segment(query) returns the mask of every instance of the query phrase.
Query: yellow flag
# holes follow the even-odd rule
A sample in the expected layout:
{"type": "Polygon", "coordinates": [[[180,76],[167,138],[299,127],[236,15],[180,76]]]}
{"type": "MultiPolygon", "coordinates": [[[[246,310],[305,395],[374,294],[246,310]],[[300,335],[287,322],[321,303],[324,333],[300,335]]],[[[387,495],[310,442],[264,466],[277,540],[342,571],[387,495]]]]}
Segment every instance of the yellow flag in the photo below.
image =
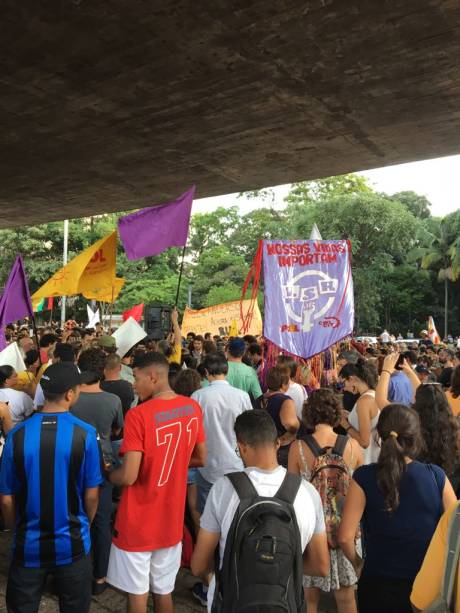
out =
{"type": "MultiPolygon", "coordinates": [[[[43,297],[67,296],[82,294],[89,299],[94,299],[94,294],[111,297],[106,301],[112,302],[112,288],[114,288],[114,296],[117,287],[119,292],[124,282],[116,278],[116,261],[117,233],[115,231],[109,235],[101,239],[86,249],[53,275],[32,297],[33,304],[40,301],[43,297]]],[[[104,300],[99,297],[95,299],[104,300]]]]}
{"type": "Polygon", "coordinates": [[[88,291],[84,294],[86,298],[93,300],[98,300],[98,301],[111,303],[115,301],[124,285],[126,279],[115,277],[110,284],[96,288],[92,291],[88,291]]]}
{"type": "Polygon", "coordinates": [[[236,319],[233,319],[231,322],[230,330],[228,335],[232,337],[237,337],[238,335],[238,324],[236,319]]]}

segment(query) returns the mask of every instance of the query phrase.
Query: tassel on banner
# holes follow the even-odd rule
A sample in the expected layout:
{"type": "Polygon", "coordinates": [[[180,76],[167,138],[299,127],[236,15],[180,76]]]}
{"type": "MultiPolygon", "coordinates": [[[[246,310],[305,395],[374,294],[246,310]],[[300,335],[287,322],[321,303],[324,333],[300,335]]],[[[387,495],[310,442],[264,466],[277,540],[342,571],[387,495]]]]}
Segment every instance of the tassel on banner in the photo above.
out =
{"type": "Polygon", "coordinates": [[[263,251],[263,241],[259,239],[258,248],[243,286],[240,302],[240,316],[242,323],[241,331],[243,335],[248,333],[252,320],[255,306],[257,302],[260,283],[263,251]],[[243,302],[245,299],[251,280],[252,282],[252,287],[249,307],[246,313],[243,313],[243,302]]]}

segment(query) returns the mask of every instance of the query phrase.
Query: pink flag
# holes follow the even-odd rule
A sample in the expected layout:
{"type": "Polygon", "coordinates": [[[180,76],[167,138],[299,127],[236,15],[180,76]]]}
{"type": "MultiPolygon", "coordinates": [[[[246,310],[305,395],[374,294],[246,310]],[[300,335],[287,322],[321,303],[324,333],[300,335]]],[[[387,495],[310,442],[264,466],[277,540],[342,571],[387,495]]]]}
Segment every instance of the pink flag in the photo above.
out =
{"type": "Polygon", "coordinates": [[[193,186],[175,201],[143,209],[119,219],[118,224],[119,233],[128,259],[133,260],[158,254],[173,246],[185,246],[187,241],[191,210],[196,187],[193,186]]]}

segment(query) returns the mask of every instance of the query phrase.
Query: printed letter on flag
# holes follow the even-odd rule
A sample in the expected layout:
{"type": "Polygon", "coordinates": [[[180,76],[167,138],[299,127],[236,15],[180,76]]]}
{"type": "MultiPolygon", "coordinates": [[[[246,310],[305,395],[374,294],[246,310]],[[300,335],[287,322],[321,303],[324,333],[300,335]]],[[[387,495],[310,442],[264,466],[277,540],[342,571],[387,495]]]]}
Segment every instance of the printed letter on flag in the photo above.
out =
{"type": "Polygon", "coordinates": [[[187,240],[191,210],[195,193],[195,185],[175,201],[146,208],[119,219],[118,224],[119,233],[128,259],[133,260],[158,254],[173,246],[185,246],[187,240]]]}
{"type": "Polygon", "coordinates": [[[352,334],[354,323],[354,303],[349,246],[347,241],[293,240],[295,241],[264,241],[263,251],[265,302],[264,336],[280,348],[294,355],[305,358],[309,358],[323,351],[343,338],[352,334]]]}
{"type": "MultiPolygon", "coordinates": [[[[106,301],[111,302],[112,291],[116,292],[118,280],[115,276],[116,272],[116,257],[117,235],[115,231],[109,235],[101,239],[86,249],[53,275],[33,296],[34,303],[39,302],[42,298],[50,296],[71,296],[77,294],[82,294],[89,299],[104,300],[100,296],[109,297],[106,301]]],[[[121,285],[125,281],[121,280],[121,285]]]]}

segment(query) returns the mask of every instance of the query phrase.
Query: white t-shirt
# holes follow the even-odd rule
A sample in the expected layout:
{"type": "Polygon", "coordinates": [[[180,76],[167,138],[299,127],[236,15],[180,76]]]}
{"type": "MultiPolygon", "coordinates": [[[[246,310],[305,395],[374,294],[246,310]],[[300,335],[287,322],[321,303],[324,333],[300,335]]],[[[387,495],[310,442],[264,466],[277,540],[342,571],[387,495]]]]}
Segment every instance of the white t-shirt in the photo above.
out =
{"type": "MultiPolygon", "coordinates": [[[[222,564],[224,554],[227,535],[239,503],[239,498],[231,483],[227,477],[222,477],[211,488],[200,523],[202,529],[215,533],[220,533],[220,559],[222,564]]],[[[325,532],[324,514],[321,499],[316,489],[303,479],[294,502],[294,508],[300,532],[301,546],[303,552],[314,534],[325,532]]],[[[265,471],[252,466],[245,469],[259,495],[268,497],[274,496],[281,485],[286,473],[286,468],[279,466],[273,471],[265,471]]],[[[208,610],[210,613],[214,594],[215,580],[213,576],[208,591],[208,610]]]]}
{"type": "Polygon", "coordinates": [[[306,391],[305,387],[300,384],[295,382],[291,382],[288,389],[286,393],[294,402],[296,410],[297,417],[302,421],[302,414],[303,406],[304,402],[308,399],[308,395],[306,391]]]}
{"type": "Polygon", "coordinates": [[[206,465],[198,469],[202,477],[210,483],[214,483],[221,477],[228,473],[243,470],[243,463],[236,453],[236,438],[234,430],[235,419],[242,413],[253,408],[248,394],[232,386],[225,380],[211,381],[209,386],[192,393],[192,399],[198,402],[202,410],[204,427],[206,435],[207,455],[206,465]]]}
{"type": "Polygon", "coordinates": [[[9,410],[14,425],[21,422],[33,413],[34,408],[32,400],[26,393],[9,388],[2,388],[0,391],[0,401],[7,402],[9,403],[9,410]]]}
{"type": "Polygon", "coordinates": [[[35,409],[38,409],[44,406],[45,402],[45,400],[43,390],[40,384],[41,383],[38,383],[35,394],[33,403],[35,409]]]}

